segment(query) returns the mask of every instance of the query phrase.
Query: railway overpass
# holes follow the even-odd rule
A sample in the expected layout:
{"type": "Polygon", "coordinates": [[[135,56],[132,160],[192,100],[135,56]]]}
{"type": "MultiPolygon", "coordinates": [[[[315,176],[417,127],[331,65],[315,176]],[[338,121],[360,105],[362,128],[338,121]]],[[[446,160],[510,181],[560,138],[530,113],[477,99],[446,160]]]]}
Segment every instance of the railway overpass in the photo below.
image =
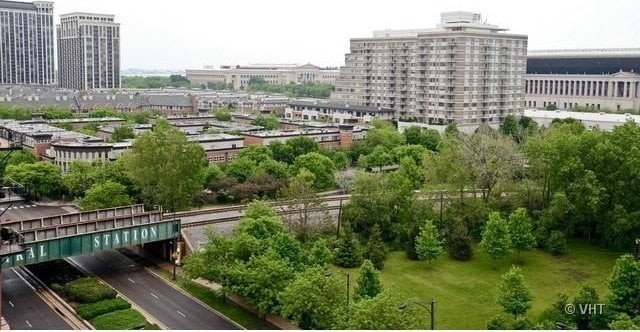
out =
{"type": "Polygon", "coordinates": [[[106,209],[57,215],[18,221],[4,221],[0,225],[3,229],[12,230],[16,232],[9,244],[4,242],[0,250],[3,268],[39,263],[73,256],[167,240],[174,239],[180,236],[180,219],[163,219],[162,211],[145,211],[143,204],[106,209]]]}

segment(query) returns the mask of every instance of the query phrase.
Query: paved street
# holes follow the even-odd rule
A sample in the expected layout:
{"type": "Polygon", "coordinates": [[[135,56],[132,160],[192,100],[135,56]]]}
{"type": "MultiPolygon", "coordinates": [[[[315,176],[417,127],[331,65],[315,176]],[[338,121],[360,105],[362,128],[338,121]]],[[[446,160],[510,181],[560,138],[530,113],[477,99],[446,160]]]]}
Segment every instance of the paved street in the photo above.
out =
{"type": "Polygon", "coordinates": [[[71,328],[61,317],[36,294],[34,290],[11,269],[4,269],[2,273],[2,311],[11,328],[15,330],[27,330],[31,329],[46,330],[70,330],[71,328]]]}
{"type": "Polygon", "coordinates": [[[163,281],[149,273],[142,267],[123,255],[115,251],[104,251],[98,253],[72,257],[71,261],[104,280],[170,329],[177,330],[238,329],[238,327],[169,285],[163,281]]]}
{"type": "Polygon", "coordinates": [[[56,206],[43,206],[27,201],[15,202],[10,207],[8,202],[0,204],[0,213],[3,213],[0,219],[2,222],[7,221],[26,220],[48,216],[65,214],[75,212],[78,210],[70,206],[64,206],[60,207],[56,206]]]}

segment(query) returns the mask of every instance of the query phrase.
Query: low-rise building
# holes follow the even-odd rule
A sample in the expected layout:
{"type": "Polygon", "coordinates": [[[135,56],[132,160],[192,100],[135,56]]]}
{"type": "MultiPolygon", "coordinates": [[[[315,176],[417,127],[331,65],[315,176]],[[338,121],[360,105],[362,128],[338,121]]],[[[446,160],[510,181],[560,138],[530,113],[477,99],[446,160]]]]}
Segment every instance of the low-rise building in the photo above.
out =
{"type": "Polygon", "coordinates": [[[640,115],[624,114],[615,114],[600,112],[578,112],[559,110],[551,111],[531,109],[525,109],[523,115],[528,117],[537,122],[539,126],[549,126],[555,120],[560,120],[572,118],[583,124],[588,128],[597,128],[608,131],[612,130],[616,127],[624,124],[630,120],[640,124],[640,115]]]}
{"type": "Polygon", "coordinates": [[[243,89],[249,85],[249,81],[253,78],[259,78],[270,84],[287,84],[292,82],[301,84],[308,83],[319,83],[334,84],[339,75],[339,71],[335,68],[325,68],[309,64],[304,65],[288,64],[257,64],[255,65],[234,66],[224,65],[217,69],[210,67],[206,67],[203,69],[186,69],[186,76],[189,81],[200,84],[215,83],[224,83],[236,90],[243,89]]]}
{"type": "Polygon", "coordinates": [[[322,100],[304,100],[300,99],[291,101],[285,111],[285,119],[301,120],[306,121],[321,121],[339,124],[344,124],[361,125],[369,123],[375,118],[389,121],[393,120],[395,111],[390,108],[370,106],[352,105],[345,103],[322,100]]]}
{"type": "Polygon", "coordinates": [[[207,160],[211,163],[222,163],[230,161],[245,147],[245,138],[241,136],[225,134],[219,134],[211,135],[203,134],[205,135],[188,136],[189,141],[198,142],[204,149],[207,160]]]}
{"type": "Polygon", "coordinates": [[[245,137],[245,142],[247,146],[256,145],[263,146],[267,146],[271,143],[276,141],[283,142],[293,138],[302,136],[310,138],[325,147],[336,147],[341,146],[346,148],[350,147],[353,141],[362,139],[366,134],[366,129],[359,127],[355,128],[349,125],[343,125],[337,128],[315,129],[305,129],[286,131],[264,131],[248,133],[242,133],[245,137]]]}

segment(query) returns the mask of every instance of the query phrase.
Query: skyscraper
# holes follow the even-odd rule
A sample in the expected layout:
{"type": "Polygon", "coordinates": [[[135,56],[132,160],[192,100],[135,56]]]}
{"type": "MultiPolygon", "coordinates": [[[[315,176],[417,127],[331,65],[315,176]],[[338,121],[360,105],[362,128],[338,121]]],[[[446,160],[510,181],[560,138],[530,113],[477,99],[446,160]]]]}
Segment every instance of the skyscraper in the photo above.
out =
{"type": "Polygon", "coordinates": [[[58,53],[58,81],[59,87],[80,90],[120,88],[120,24],[114,22],[114,15],[82,13],[61,14],[61,22],[57,27],[58,53]]]}
{"type": "Polygon", "coordinates": [[[0,84],[40,84],[44,85],[54,83],[54,59],[53,10],[53,2],[44,1],[26,2],[19,2],[0,0],[0,84]]]}
{"type": "Polygon", "coordinates": [[[396,109],[396,117],[400,119],[411,118],[416,121],[431,124],[448,124],[454,122],[462,126],[475,127],[482,123],[496,126],[501,123],[506,115],[522,111],[524,98],[524,77],[526,70],[527,36],[503,33],[507,30],[484,22],[479,14],[464,12],[441,13],[441,23],[434,29],[375,31],[372,38],[351,38],[351,52],[347,54],[332,99],[347,103],[396,109]]]}

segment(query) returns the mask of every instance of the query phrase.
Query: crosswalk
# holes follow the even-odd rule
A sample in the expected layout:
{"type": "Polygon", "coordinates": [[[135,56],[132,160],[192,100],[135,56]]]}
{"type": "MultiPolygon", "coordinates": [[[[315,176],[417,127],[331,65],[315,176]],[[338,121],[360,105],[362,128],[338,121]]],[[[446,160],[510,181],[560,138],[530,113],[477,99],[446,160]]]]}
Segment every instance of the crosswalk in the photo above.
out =
{"type": "Polygon", "coordinates": [[[14,209],[15,210],[29,208],[34,208],[38,206],[34,204],[29,204],[31,205],[19,205],[7,207],[0,207],[0,211],[10,210],[14,209]]]}

